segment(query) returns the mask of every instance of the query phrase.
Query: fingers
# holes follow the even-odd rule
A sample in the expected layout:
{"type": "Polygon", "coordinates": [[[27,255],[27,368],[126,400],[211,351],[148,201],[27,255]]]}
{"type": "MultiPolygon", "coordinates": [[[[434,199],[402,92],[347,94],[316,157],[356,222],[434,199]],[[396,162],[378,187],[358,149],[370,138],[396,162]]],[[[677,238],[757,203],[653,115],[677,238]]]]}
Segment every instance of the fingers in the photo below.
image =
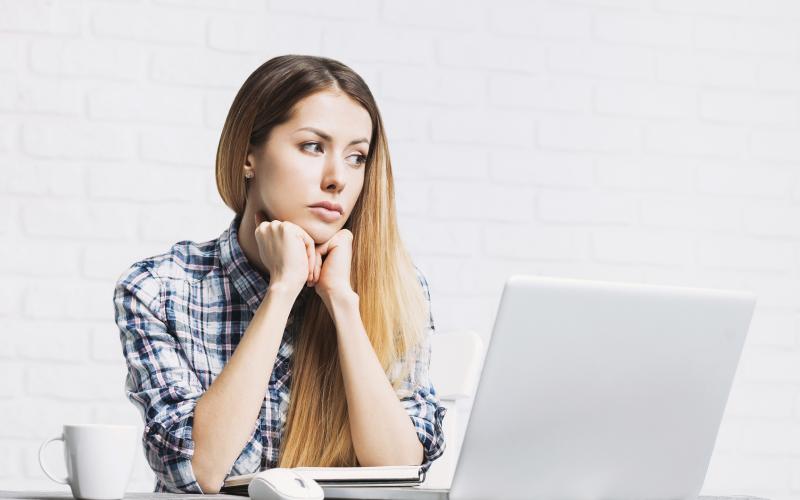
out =
{"type": "Polygon", "coordinates": [[[277,224],[284,228],[293,232],[304,242],[306,249],[308,260],[308,267],[309,271],[307,279],[307,286],[315,286],[319,280],[323,263],[323,258],[328,252],[341,243],[337,238],[346,237],[352,238],[352,234],[347,230],[341,230],[349,234],[341,235],[336,235],[324,243],[317,245],[311,236],[300,226],[288,221],[278,221],[277,224]]]}
{"type": "Polygon", "coordinates": [[[306,247],[306,255],[308,258],[308,276],[306,280],[306,286],[311,286],[316,283],[316,279],[314,279],[314,269],[316,265],[316,260],[314,247],[315,247],[314,239],[306,232],[306,230],[296,224],[284,220],[283,225],[295,233],[302,240],[306,247]]]}
{"type": "Polygon", "coordinates": [[[314,283],[318,282],[322,264],[322,257],[320,253],[315,251],[315,255],[314,278],[314,283]]]}
{"type": "Polygon", "coordinates": [[[315,244],[313,240],[309,237],[307,241],[309,256],[309,268],[308,266],[309,274],[309,285],[312,286],[315,282],[314,268],[315,266],[315,244]]]}
{"type": "Polygon", "coordinates": [[[316,247],[316,249],[319,253],[321,255],[326,255],[329,249],[329,245],[331,240],[329,240],[325,242],[316,247]]]}
{"type": "Polygon", "coordinates": [[[315,251],[314,249],[316,245],[313,238],[306,231],[306,230],[294,223],[286,221],[284,224],[293,229],[295,233],[299,235],[302,239],[306,246],[306,253],[308,257],[308,274],[307,285],[310,286],[315,282],[314,277],[314,267],[316,263],[316,257],[314,257],[315,251]]]}
{"type": "Polygon", "coordinates": [[[336,247],[341,244],[343,239],[348,243],[352,244],[353,238],[352,232],[347,229],[341,229],[336,233],[327,241],[321,244],[316,248],[320,251],[321,255],[325,255],[332,249],[336,247]]]}
{"type": "Polygon", "coordinates": [[[309,287],[313,276],[313,255],[314,251],[313,246],[313,242],[311,242],[306,238],[300,237],[304,241],[307,257],[308,264],[307,283],[309,287]]]}

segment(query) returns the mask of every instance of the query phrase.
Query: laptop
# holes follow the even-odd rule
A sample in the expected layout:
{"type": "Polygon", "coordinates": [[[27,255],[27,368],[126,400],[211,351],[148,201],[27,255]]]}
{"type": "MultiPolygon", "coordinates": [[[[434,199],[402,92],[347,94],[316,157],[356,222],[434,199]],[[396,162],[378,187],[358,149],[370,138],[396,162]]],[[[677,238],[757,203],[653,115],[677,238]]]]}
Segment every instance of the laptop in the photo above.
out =
{"type": "Polygon", "coordinates": [[[757,298],[751,292],[519,275],[513,275],[505,283],[450,489],[434,489],[421,486],[375,487],[366,486],[324,487],[325,498],[470,500],[491,498],[556,500],[623,499],[682,500],[697,499],[704,480],[757,298]]]}

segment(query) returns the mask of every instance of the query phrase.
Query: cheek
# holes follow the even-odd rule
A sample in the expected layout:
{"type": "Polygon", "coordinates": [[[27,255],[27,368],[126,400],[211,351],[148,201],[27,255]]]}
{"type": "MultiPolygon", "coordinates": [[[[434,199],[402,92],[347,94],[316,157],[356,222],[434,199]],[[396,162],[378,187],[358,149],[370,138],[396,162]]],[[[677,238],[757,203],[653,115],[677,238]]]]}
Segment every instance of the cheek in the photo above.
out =
{"type": "Polygon", "coordinates": [[[286,144],[277,145],[264,156],[263,165],[260,174],[269,183],[287,186],[291,186],[303,181],[306,176],[313,171],[314,162],[315,158],[307,154],[303,154],[292,145],[286,144]]]}
{"type": "Polygon", "coordinates": [[[355,205],[362,194],[364,189],[364,177],[362,173],[361,175],[352,182],[355,188],[352,192],[352,197],[350,203],[351,208],[355,205]]]}
{"type": "Polygon", "coordinates": [[[260,187],[260,200],[262,205],[273,220],[289,220],[297,216],[298,206],[303,204],[299,201],[303,199],[297,191],[295,187],[290,184],[282,183],[267,179],[262,179],[263,183],[260,187]]]}
{"type": "Polygon", "coordinates": [[[305,173],[310,169],[303,169],[302,160],[284,158],[279,162],[273,162],[269,168],[265,168],[259,179],[259,186],[260,196],[265,207],[270,208],[277,214],[281,213],[284,217],[291,216],[291,212],[296,211],[298,206],[303,206],[307,195],[309,182],[313,182],[305,173]]]}

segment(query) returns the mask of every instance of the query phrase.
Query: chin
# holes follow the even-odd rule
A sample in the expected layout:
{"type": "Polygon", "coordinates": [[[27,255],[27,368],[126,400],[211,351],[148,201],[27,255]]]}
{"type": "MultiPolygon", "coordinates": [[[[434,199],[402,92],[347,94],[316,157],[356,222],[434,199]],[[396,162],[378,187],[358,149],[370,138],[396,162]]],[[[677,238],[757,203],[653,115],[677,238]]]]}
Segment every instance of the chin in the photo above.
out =
{"type": "Polygon", "coordinates": [[[332,238],[340,228],[337,226],[316,221],[314,223],[302,226],[305,231],[309,234],[316,244],[320,244],[324,243],[332,238]]]}

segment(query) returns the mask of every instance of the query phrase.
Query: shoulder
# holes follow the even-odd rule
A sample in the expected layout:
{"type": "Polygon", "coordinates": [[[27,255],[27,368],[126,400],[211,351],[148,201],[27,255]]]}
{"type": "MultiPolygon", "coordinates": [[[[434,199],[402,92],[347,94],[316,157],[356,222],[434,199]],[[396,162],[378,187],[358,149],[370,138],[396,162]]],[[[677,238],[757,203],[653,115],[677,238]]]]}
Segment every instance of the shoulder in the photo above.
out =
{"type": "Polygon", "coordinates": [[[174,244],[165,252],[144,258],[133,263],[121,274],[118,281],[122,282],[135,280],[140,281],[148,277],[158,281],[179,280],[192,282],[201,280],[209,273],[219,267],[219,256],[217,239],[200,242],[186,240],[180,241],[174,244]]]}
{"type": "Polygon", "coordinates": [[[431,296],[430,286],[424,272],[415,263],[414,266],[418,281],[422,289],[425,301],[427,305],[427,327],[430,331],[429,333],[435,332],[435,325],[432,313],[431,296]]]}
{"type": "Polygon", "coordinates": [[[190,282],[201,280],[219,265],[217,239],[198,243],[186,240],[177,242],[165,252],[141,259],[129,265],[117,278],[115,289],[115,295],[121,302],[125,296],[132,294],[138,299],[154,310],[159,310],[162,298],[163,284],[171,280],[179,280],[190,282]]]}
{"type": "Polygon", "coordinates": [[[427,300],[430,300],[430,287],[427,279],[425,275],[421,269],[415,264],[413,264],[416,274],[417,279],[422,289],[427,300]]]}

